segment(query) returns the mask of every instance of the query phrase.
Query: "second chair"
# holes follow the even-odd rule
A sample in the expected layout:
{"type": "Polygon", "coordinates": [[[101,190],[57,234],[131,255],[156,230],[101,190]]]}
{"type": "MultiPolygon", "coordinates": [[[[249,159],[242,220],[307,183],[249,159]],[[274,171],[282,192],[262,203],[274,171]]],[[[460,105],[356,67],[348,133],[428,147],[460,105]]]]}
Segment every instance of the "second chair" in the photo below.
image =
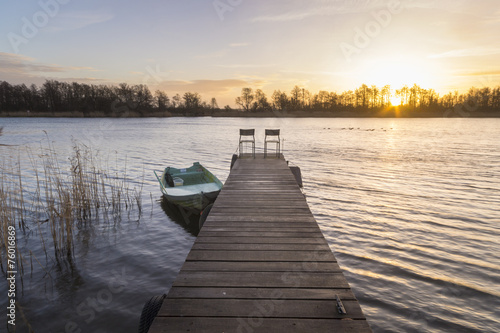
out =
{"type": "Polygon", "coordinates": [[[268,157],[267,156],[267,145],[268,143],[272,143],[276,144],[276,157],[280,157],[280,129],[267,129],[265,130],[264,151],[264,158],[268,157]]]}

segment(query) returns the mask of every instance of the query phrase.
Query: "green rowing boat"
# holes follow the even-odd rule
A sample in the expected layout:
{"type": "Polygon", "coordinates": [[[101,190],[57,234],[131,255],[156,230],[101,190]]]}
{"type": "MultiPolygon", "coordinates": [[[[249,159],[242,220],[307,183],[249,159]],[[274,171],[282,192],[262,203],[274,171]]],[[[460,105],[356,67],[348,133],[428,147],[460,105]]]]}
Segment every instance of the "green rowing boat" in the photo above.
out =
{"type": "Polygon", "coordinates": [[[167,201],[191,212],[201,212],[207,206],[215,201],[223,185],[220,180],[198,162],[195,162],[191,167],[182,169],[167,167],[160,176],[155,172],[157,178],[163,195],[167,201]]]}

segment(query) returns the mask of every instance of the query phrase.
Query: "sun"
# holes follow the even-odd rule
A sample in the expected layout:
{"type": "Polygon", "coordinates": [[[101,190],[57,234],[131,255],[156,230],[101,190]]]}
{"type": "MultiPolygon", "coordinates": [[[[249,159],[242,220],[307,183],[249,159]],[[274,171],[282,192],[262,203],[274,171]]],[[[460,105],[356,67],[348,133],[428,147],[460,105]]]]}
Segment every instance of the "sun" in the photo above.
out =
{"type": "Polygon", "coordinates": [[[400,106],[401,104],[401,98],[399,97],[397,97],[393,95],[390,99],[390,102],[392,106],[400,106]]]}

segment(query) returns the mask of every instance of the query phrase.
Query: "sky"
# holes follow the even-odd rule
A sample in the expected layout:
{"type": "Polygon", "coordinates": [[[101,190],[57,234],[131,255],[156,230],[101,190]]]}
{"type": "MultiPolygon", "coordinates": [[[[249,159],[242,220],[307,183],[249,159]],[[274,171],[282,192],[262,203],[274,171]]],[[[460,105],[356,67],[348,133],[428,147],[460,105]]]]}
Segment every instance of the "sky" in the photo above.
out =
{"type": "Polygon", "coordinates": [[[234,107],[234,100],[244,86],[264,90],[269,96],[277,89],[288,92],[296,85],[316,93],[321,90],[341,92],[355,89],[362,84],[382,86],[388,84],[394,89],[415,83],[426,89],[432,88],[442,94],[456,90],[463,93],[471,87],[492,87],[500,85],[500,5],[498,0],[304,0],[144,0],[140,1],[108,0],[25,0],[20,1],[2,1],[0,8],[0,80],[15,84],[24,83],[41,85],[46,79],[94,84],[147,84],[153,92],[158,89],[163,90],[170,96],[188,91],[200,93],[205,101],[215,97],[221,107],[228,104],[234,107]]]}

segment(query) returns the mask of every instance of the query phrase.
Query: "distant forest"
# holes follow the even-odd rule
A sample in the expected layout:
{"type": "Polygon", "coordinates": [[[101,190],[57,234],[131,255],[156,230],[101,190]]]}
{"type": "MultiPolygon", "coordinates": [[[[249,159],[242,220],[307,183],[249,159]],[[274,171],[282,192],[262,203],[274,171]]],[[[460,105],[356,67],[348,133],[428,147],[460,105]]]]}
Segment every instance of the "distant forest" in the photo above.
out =
{"type": "Polygon", "coordinates": [[[271,116],[290,115],[306,116],[317,114],[324,116],[454,116],[500,116],[500,87],[471,88],[467,93],[461,94],[455,91],[442,96],[436,93],[434,89],[425,89],[415,85],[394,90],[389,86],[380,87],[364,85],[356,89],[340,93],[323,91],[313,94],[307,89],[296,86],[289,92],[275,90],[271,96],[267,96],[261,89],[243,88],[240,95],[234,99],[238,109],[233,109],[228,105],[223,108],[219,107],[215,98],[205,102],[197,92],[187,92],[169,97],[165,92],[158,90],[153,94],[146,85],[130,85],[123,83],[116,86],[61,82],[54,80],[48,80],[41,86],[12,85],[4,81],[0,81],[0,116],[46,115],[51,116],[80,116],[84,117],[101,116],[123,117],[132,116],[163,116],[244,115],[255,116],[267,114],[271,116]],[[393,106],[391,102],[396,99],[401,106],[393,106]]]}

